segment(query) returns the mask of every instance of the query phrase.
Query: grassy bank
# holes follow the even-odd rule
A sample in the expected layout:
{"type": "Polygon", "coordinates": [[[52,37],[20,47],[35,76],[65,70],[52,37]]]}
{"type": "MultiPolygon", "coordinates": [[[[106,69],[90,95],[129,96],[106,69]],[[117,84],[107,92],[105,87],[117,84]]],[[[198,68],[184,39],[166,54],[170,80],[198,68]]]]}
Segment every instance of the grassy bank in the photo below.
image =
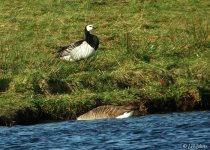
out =
{"type": "Polygon", "coordinates": [[[180,100],[188,100],[187,96],[194,101],[201,101],[202,94],[206,94],[206,99],[209,99],[210,79],[210,2],[207,0],[176,0],[167,2],[163,0],[100,0],[96,1],[90,0],[85,1],[79,0],[72,0],[68,1],[58,0],[38,0],[26,2],[6,0],[0,6],[0,98],[0,124],[33,123],[39,120],[44,120],[48,119],[55,120],[74,119],[79,115],[99,105],[106,104],[114,104],[118,105],[134,101],[165,101],[172,98],[178,104],[180,100]],[[99,28],[93,32],[100,38],[101,43],[96,55],[89,59],[76,62],[68,62],[55,58],[54,54],[57,46],[66,45],[83,37],[83,27],[88,24],[94,24],[99,28]]]}

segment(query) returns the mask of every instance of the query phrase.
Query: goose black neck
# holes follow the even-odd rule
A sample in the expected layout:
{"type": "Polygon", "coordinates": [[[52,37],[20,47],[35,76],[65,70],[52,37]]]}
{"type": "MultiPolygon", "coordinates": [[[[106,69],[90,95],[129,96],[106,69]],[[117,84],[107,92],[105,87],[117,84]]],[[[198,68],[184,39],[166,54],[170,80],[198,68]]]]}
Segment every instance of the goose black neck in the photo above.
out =
{"type": "Polygon", "coordinates": [[[90,39],[91,35],[89,31],[88,32],[86,28],[85,31],[85,41],[87,41],[87,43],[90,39]]]}
{"type": "Polygon", "coordinates": [[[99,44],[99,40],[98,40],[97,36],[91,34],[89,33],[91,32],[87,31],[86,27],[84,33],[85,31],[85,41],[92,47],[96,50],[97,49],[99,44]]]}

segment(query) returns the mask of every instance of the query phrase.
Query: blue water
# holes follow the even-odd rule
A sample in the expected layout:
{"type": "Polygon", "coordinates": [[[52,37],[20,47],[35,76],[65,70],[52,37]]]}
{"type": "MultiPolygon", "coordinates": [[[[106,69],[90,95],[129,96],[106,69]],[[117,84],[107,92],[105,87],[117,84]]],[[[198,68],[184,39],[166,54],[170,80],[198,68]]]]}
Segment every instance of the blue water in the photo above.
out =
{"type": "Polygon", "coordinates": [[[167,150],[192,149],[203,149],[210,150],[210,111],[203,111],[201,112],[175,113],[165,114],[149,115],[118,120],[114,119],[108,120],[82,121],[68,121],[56,123],[41,124],[29,126],[0,127],[0,149],[55,149],[86,150],[90,149],[94,150],[109,149],[123,149],[127,150],[144,149],[158,150],[159,149],[167,150]]]}

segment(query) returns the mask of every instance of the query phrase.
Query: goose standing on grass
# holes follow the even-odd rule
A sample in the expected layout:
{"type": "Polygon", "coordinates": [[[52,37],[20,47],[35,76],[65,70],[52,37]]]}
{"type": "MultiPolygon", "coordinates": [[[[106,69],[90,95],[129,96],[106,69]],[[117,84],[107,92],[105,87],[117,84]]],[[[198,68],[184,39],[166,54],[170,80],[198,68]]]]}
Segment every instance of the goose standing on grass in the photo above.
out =
{"type": "Polygon", "coordinates": [[[97,49],[99,45],[99,41],[98,37],[90,33],[90,31],[94,29],[93,25],[87,25],[84,30],[85,35],[85,39],[83,40],[78,41],[67,46],[61,47],[60,46],[60,50],[58,52],[58,56],[62,59],[69,61],[76,61],[78,60],[87,58],[93,55],[97,49]]]}
{"type": "Polygon", "coordinates": [[[135,110],[138,110],[138,107],[134,106],[118,106],[110,105],[106,105],[104,106],[100,106],[78,117],[77,120],[90,120],[99,119],[114,118],[121,119],[123,118],[127,118],[132,116],[135,110]]]}

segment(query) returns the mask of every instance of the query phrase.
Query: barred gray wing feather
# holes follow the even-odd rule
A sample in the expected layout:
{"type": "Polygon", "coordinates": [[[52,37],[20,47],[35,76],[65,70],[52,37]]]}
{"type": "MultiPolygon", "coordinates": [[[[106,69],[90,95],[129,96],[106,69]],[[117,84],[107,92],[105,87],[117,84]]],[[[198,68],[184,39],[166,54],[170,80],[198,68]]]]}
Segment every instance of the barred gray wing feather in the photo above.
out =
{"type": "Polygon", "coordinates": [[[80,45],[85,41],[83,40],[79,41],[78,41],[67,46],[60,47],[59,51],[58,52],[59,57],[68,56],[74,48],[78,47],[80,45]]]}

